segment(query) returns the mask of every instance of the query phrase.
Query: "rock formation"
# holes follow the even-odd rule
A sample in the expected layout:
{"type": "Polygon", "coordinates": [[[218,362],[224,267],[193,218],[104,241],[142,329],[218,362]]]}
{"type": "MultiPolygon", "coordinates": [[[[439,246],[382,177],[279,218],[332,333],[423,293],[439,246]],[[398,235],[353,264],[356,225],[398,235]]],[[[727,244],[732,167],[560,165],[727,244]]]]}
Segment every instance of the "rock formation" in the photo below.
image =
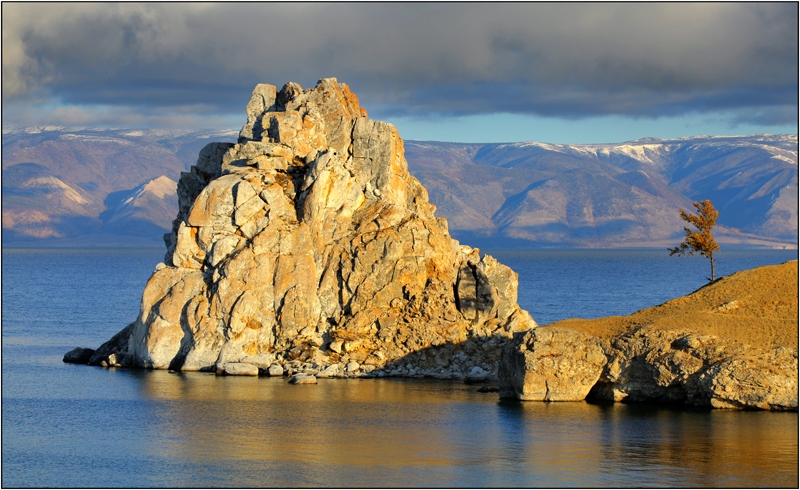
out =
{"type": "Polygon", "coordinates": [[[650,327],[639,327],[604,344],[600,339],[563,328],[542,327],[520,335],[505,348],[499,374],[501,397],[525,400],[554,401],[579,401],[587,398],[612,401],[679,403],[717,408],[728,408],[796,410],[798,406],[798,350],[782,347],[767,351],[760,351],[713,336],[705,336],[683,330],[662,330],[650,327]]]}
{"type": "Polygon", "coordinates": [[[568,320],[514,335],[515,339],[504,347],[499,373],[500,393],[502,397],[526,400],[561,401],[583,400],[588,397],[601,400],[679,403],[717,408],[798,410],[797,291],[797,260],[784,264],[743,271],[721,279],[689,295],[627,316],[593,320],[568,320]]]}
{"type": "Polygon", "coordinates": [[[597,338],[566,329],[537,328],[517,335],[515,341],[505,347],[500,367],[501,397],[515,397],[521,400],[556,401],[573,401],[584,400],[599,379],[606,361],[606,356],[597,338]]]}
{"type": "Polygon", "coordinates": [[[144,288],[139,318],[97,351],[89,363],[190,371],[209,370],[230,374],[254,374],[254,365],[260,372],[330,376],[430,376],[461,379],[476,368],[496,376],[500,351],[513,332],[536,327],[529,314],[517,306],[517,274],[496,260],[450,238],[445,219],[436,218],[425,189],[408,171],[401,139],[392,124],[370,120],[349,88],[331,77],[306,90],[291,82],[278,91],[272,85],[258,84],[247,107],[247,121],[236,144],[212,143],[205,147],[189,173],[183,173],[178,184],[179,209],[170,234],[165,236],[168,252],[144,288]]]}

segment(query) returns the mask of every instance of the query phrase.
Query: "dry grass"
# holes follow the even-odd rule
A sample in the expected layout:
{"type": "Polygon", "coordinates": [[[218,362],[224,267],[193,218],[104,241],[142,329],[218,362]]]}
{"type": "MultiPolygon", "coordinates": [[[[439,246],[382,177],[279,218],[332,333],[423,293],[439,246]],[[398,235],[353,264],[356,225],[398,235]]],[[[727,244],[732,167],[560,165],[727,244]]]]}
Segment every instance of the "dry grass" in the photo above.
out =
{"type": "Polygon", "coordinates": [[[793,260],[782,264],[762,267],[738,272],[725,277],[688,295],[671,300],[661,305],[641,310],[628,316],[613,316],[593,320],[569,319],[554,323],[547,327],[568,328],[603,338],[612,338],[635,326],[649,325],[666,330],[685,330],[730,339],[762,349],[770,349],[780,346],[798,349],[798,260],[793,260]]]}

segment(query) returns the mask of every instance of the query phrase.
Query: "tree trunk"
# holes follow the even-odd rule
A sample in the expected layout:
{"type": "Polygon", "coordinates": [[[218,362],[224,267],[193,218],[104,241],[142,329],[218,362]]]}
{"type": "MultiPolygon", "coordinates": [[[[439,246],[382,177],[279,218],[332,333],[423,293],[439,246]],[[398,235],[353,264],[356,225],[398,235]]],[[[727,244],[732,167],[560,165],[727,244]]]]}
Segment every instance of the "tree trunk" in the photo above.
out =
{"type": "Polygon", "coordinates": [[[711,280],[712,282],[716,279],[715,278],[714,261],[713,252],[710,256],[711,266],[711,280]]]}

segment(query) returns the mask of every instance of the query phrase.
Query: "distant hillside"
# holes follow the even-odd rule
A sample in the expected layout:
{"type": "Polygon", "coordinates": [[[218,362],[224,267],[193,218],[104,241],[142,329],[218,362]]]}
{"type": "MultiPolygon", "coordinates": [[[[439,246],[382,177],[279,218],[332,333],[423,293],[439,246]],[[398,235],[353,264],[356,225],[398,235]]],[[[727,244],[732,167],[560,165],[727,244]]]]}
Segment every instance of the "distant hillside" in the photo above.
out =
{"type": "Polygon", "coordinates": [[[181,173],[194,164],[201,148],[211,141],[235,141],[238,133],[234,131],[201,131],[67,130],[63,128],[47,127],[3,132],[2,155],[2,209],[3,245],[11,246],[163,246],[162,235],[169,230],[177,212],[176,183],[181,173]]]}
{"type": "MultiPolygon", "coordinates": [[[[440,216],[447,218],[452,236],[470,245],[488,247],[601,247],[674,245],[681,239],[683,223],[678,219],[678,207],[690,208],[693,200],[711,199],[720,211],[718,239],[723,243],[756,246],[796,246],[798,239],[797,135],[757,136],[740,137],[698,137],[669,140],[648,139],[609,145],[554,145],[532,142],[509,144],[464,144],[409,141],[404,142],[410,170],[427,188],[440,216]]],[[[195,162],[200,149],[211,141],[236,141],[238,131],[177,131],[71,130],[51,127],[4,130],[2,146],[2,221],[4,246],[162,246],[161,235],[169,230],[177,208],[175,181],[195,162]]]]}
{"type": "Polygon", "coordinates": [[[595,247],[640,246],[664,246],[681,239],[684,223],[678,218],[678,207],[692,209],[692,200],[711,199],[720,212],[718,237],[722,243],[757,245],[797,244],[798,226],[797,135],[755,135],[744,137],[699,137],[665,140],[651,138],[619,144],[597,145],[554,145],[532,142],[509,144],[460,144],[406,141],[406,156],[412,171],[429,190],[431,200],[448,219],[451,231],[457,238],[485,246],[536,245],[595,247]]]}

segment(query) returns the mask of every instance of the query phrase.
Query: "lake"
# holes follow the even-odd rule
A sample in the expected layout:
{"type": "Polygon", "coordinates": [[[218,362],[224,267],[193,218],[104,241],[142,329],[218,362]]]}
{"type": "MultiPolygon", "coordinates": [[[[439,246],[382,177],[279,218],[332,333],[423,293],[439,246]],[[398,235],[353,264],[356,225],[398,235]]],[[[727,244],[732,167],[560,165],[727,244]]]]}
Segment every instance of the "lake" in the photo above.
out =
{"type": "MultiPolygon", "coordinates": [[[[289,386],[284,378],[217,377],[212,374],[114,369],[63,364],[63,353],[76,346],[96,347],[135,318],[144,284],[165,252],[161,249],[3,249],[2,262],[2,486],[7,487],[523,487],[583,486],[600,487],[798,487],[798,413],[716,411],[648,405],[516,402],[500,401],[495,393],[477,393],[474,385],[435,380],[320,380],[318,385],[289,386]]],[[[704,284],[709,262],[701,257],[676,258],[658,250],[543,250],[539,251],[488,251],[519,273],[520,302],[540,325],[566,318],[627,314],[693,291],[704,284]]],[[[734,250],[719,253],[717,274],[796,259],[798,251],[734,250]]]]}

